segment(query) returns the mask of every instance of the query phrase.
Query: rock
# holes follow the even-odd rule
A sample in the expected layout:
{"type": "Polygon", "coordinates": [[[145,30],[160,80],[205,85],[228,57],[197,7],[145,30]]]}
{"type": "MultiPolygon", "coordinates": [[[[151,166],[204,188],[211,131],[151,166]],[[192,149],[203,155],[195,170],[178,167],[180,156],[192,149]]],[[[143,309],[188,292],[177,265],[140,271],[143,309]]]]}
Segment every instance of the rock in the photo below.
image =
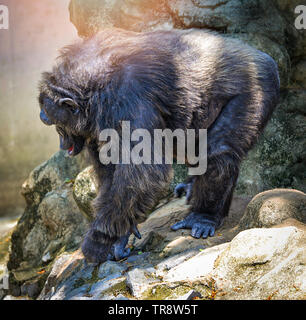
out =
{"type": "Polygon", "coordinates": [[[96,300],[100,298],[102,298],[106,291],[109,291],[121,285],[125,286],[126,277],[121,277],[119,273],[115,274],[112,274],[104,279],[93,284],[88,294],[92,296],[92,299],[96,300]]]}
{"type": "Polygon", "coordinates": [[[81,211],[85,214],[86,218],[90,221],[94,219],[94,212],[92,206],[92,200],[96,197],[97,193],[97,183],[94,174],[93,167],[91,166],[85,169],[79,173],[75,180],[73,188],[73,195],[75,200],[81,211]]]}
{"type": "Polygon", "coordinates": [[[294,66],[292,73],[292,78],[291,78],[293,83],[297,83],[299,85],[303,88],[306,89],[306,60],[303,60],[294,66]]]}
{"type": "MultiPolygon", "coordinates": [[[[80,251],[77,251],[73,253],[64,253],[60,255],[56,258],[54,262],[51,270],[46,280],[43,288],[40,294],[37,299],[40,300],[48,300],[57,293],[60,284],[65,282],[68,278],[78,273],[82,268],[84,275],[88,276],[88,270],[86,265],[84,261],[84,257],[80,251]]],[[[71,291],[75,288],[71,289],[71,291]]]]}
{"type": "Polygon", "coordinates": [[[306,224],[306,194],[297,190],[283,189],[276,189],[260,193],[254,197],[248,205],[246,211],[239,224],[241,229],[268,227],[279,224],[289,218],[293,218],[306,224]]]}
{"type": "Polygon", "coordinates": [[[10,301],[15,300],[31,300],[30,298],[26,297],[16,297],[9,295],[6,296],[2,299],[5,300],[12,300],[10,301]]]}
{"type": "Polygon", "coordinates": [[[168,243],[167,242],[161,254],[165,257],[172,256],[186,251],[190,248],[192,248],[196,243],[196,247],[200,249],[204,249],[204,245],[201,246],[201,242],[195,243],[194,238],[190,236],[182,235],[184,236],[178,237],[177,237],[168,243]]]}
{"type": "Polygon", "coordinates": [[[302,90],[287,90],[282,92],[280,104],[274,112],[270,121],[254,149],[250,151],[246,159],[242,163],[236,190],[236,194],[248,194],[253,196],[262,191],[277,188],[293,188],[301,191],[306,192],[306,187],[305,183],[306,175],[306,164],[304,160],[306,155],[306,142],[305,138],[306,132],[305,122],[306,108],[305,99],[306,91],[302,90]]]}
{"type": "Polygon", "coordinates": [[[87,220],[83,217],[73,199],[71,187],[69,186],[55,191],[49,192],[42,201],[39,206],[37,212],[37,217],[34,226],[27,236],[25,237],[23,245],[23,256],[24,260],[33,263],[45,262],[42,258],[48,255],[54,256],[62,247],[66,246],[66,249],[77,247],[81,241],[84,234],[89,226],[87,220]]]}
{"type": "Polygon", "coordinates": [[[63,151],[59,151],[52,156],[49,160],[40,165],[32,171],[27,179],[22,186],[22,194],[27,202],[28,206],[38,205],[42,200],[47,193],[60,187],[66,183],[72,182],[80,171],[85,162],[83,154],[73,158],[68,156],[66,152],[63,151]]]}
{"type": "Polygon", "coordinates": [[[177,300],[193,300],[195,298],[201,298],[201,293],[197,292],[193,290],[190,290],[189,292],[184,295],[177,298],[177,300]]]}
{"type": "MultiPolygon", "coordinates": [[[[1,284],[2,277],[6,274],[7,267],[6,269],[6,267],[7,261],[9,257],[9,249],[10,245],[11,235],[17,223],[17,219],[15,218],[0,218],[0,283],[1,284]]],[[[0,285],[0,289],[1,289],[1,285],[0,285]]]]}
{"type": "Polygon", "coordinates": [[[215,269],[212,274],[218,292],[216,298],[227,299],[304,299],[306,292],[305,278],[306,274],[305,263],[305,225],[302,229],[291,226],[289,227],[281,227],[269,229],[252,229],[241,232],[232,240],[227,249],[222,252],[215,264],[215,269]]]}
{"type": "Polygon", "coordinates": [[[144,252],[146,253],[138,252],[138,254],[132,255],[129,256],[126,261],[127,261],[127,263],[134,265],[140,265],[149,257],[150,253],[151,252],[144,252]]]}
{"type": "Polygon", "coordinates": [[[98,278],[102,279],[110,275],[111,274],[121,274],[125,271],[126,271],[128,267],[117,262],[112,261],[108,261],[104,263],[99,267],[98,276],[98,278]]]}
{"type": "Polygon", "coordinates": [[[193,257],[173,268],[163,277],[164,282],[165,281],[175,282],[185,280],[197,280],[203,278],[208,275],[213,271],[215,261],[220,254],[228,247],[229,243],[225,243],[220,245],[212,247],[202,251],[193,257]]]}
{"type": "Polygon", "coordinates": [[[19,293],[22,286],[24,294],[29,289],[27,293],[34,297],[40,292],[51,268],[52,261],[61,250],[69,250],[77,248],[82,239],[83,235],[88,228],[88,222],[81,213],[74,200],[72,194],[72,186],[75,178],[84,166],[85,161],[83,156],[72,158],[68,157],[65,152],[60,151],[44,163],[33,170],[29,177],[23,185],[22,192],[26,200],[27,205],[24,213],[20,219],[12,235],[11,248],[8,265],[11,292],[19,293]]]}
{"type": "Polygon", "coordinates": [[[120,294],[113,300],[129,300],[129,298],[128,298],[121,294],[120,294]]]}
{"type": "Polygon", "coordinates": [[[204,299],[262,299],[303,299],[306,293],[305,278],[305,255],[304,251],[306,230],[305,225],[299,224],[294,225],[290,224],[279,225],[271,229],[252,229],[241,232],[229,243],[207,249],[170,270],[164,274],[163,283],[156,284],[156,288],[163,288],[166,295],[164,299],[170,299],[177,298],[174,288],[181,287],[182,290],[187,282],[191,288],[199,291],[204,299]]]}
{"type": "Polygon", "coordinates": [[[37,300],[76,300],[80,299],[91,300],[98,300],[108,298],[113,298],[122,293],[127,294],[126,289],[124,273],[128,266],[118,262],[108,261],[98,266],[86,263],[86,262],[82,254],[79,250],[72,253],[64,253],[57,258],[49,275],[42,291],[37,300]]]}
{"type": "Polygon", "coordinates": [[[151,283],[158,282],[154,277],[155,270],[146,268],[147,269],[134,268],[133,270],[127,273],[127,285],[130,289],[132,293],[136,298],[140,298],[143,292],[147,290],[151,283]]]}
{"type": "Polygon", "coordinates": [[[200,252],[204,250],[203,248],[197,247],[196,248],[181,252],[178,254],[169,257],[164,259],[159,263],[155,266],[156,271],[156,275],[162,277],[168,271],[179,265],[185,261],[196,255],[200,252]]]}
{"type": "Polygon", "coordinates": [[[301,5],[301,1],[297,0],[287,1],[289,0],[273,0],[284,18],[291,23],[288,24],[286,28],[287,38],[287,46],[290,52],[290,56],[295,60],[297,59],[306,58],[306,42],[305,31],[302,29],[298,31],[295,27],[294,22],[297,16],[295,13],[295,8],[299,5],[301,5]]]}
{"type": "MultiPolygon", "coordinates": [[[[285,96],[286,100],[281,104],[286,104],[286,110],[288,114],[291,114],[306,115],[306,103],[305,105],[306,97],[306,90],[297,89],[293,89],[289,91],[287,91],[285,96]]],[[[304,131],[300,130],[299,129],[300,135],[299,133],[298,138],[301,138],[304,131]]],[[[304,141],[299,141],[302,142],[304,141]]],[[[293,151],[295,150],[290,150],[293,151]]]]}
{"type": "Polygon", "coordinates": [[[118,27],[136,31],[147,30],[159,28],[167,29],[172,28],[173,25],[171,16],[167,11],[166,7],[163,1],[150,0],[146,1],[136,0],[128,0],[124,1],[120,0],[94,0],[89,2],[82,0],[72,0],[69,7],[70,13],[70,18],[72,22],[77,28],[79,36],[84,37],[88,37],[100,30],[110,27],[118,27]]]}
{"type": "Polygon", "coordinates": [[[280,33],[283,33],[284,23],[279,13],[272,3],[261,0],[257,0],[250,2],[242,2],[235,0],[224,1],[220,0],[201,1],[183,0],[169,0],[169,5],[171,12],[175,15],[176,27],[182,26],[185,28],[205,28],[223,31],[230,33],[265,33],[278,40],[283,40],[281,39],[277,39],[280,33]],[[262,23],[264,19],[270,22],[264,25],[262,23]],[[263,16],[263,12],[265,12],[265,16],[263,16]]]}
{"type": "Polygon", "coordinates": [[[50,252],[47,252],[42,258],[42,262],[46,263],[50,261],[51,259],[52,261],[52,258],[50,252]]]}
{"type": "Polygon", "coordinates": [[[9,284],[9,274],[7,268],[7,262],[9,258],[9,252],[11,240],[11,235],[13,231],[16,226],[17,222],[16,218],[3,218],[1,219],[0,220],[0,300],[1,300],[8,294],[9,284]]]}
{"type": "Polygon", "coordinates": [[[279,9],[283,12],[290,12],[290,9],[292,6],[295,7],[299,5],[301,3],[300,0],[273,0],[278,6],[279,9]]]}
{"type": "Polygon", "coordinates": [[[0,300],[1,300],[7,295],[9,287],[9,280],[8,282],[9,277],[8,272],[5,266],[4,265],[2,271],[1,269],[0,278],[0,300]]]}

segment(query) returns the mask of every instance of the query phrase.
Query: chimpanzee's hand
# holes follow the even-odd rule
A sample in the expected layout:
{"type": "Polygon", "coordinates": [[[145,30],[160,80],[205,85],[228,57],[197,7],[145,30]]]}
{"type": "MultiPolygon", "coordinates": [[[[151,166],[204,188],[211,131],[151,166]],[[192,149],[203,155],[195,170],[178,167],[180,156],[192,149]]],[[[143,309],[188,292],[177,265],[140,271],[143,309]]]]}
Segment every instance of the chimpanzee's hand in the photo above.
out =
{"type": "Polygon", "coordinates": [[[107,237],[99,231],[90,230],[87,234],[82,245],[82,250],[85,257],[88,262],[101,263],[107,260],[115,260],[117,261],[127,257],[130,255],[130,248],[125,248],[129,238],[130,234],[133,233],[136,237],[140,239],[141,235],[136,226],[134,226],[131,231],[127,235],[123,236],[118,239],[105,241],[107,237]]]}
{"type": "Polygon", "coordinates": [[[132,232],[138,239],[141,239],[141,235],[139,231],[135,225],[132,229],[132,231],[127,234],[128,235],[123,236],[117,240],[114,244],[111,249],[111,251],[108,256],[108,260],[113,260],[118,261],[122,259],[127,258],[130,254],[131,251],[130,248],[126,248],[127,243],[130,236],[132,232]]]}
{"type": "Polygon", "coordinates": [[[82,251],[87,261],[93,263],[100,263],[105,262],[108,258],[109,254],[111,251],[112,246],[116,241],[116,239],[110,239],[107,241],[105,241],[105,237],[100,231],[96,231],[90,230],[89,231],[86,235],[84,240],[82,244],[82,251]]]}

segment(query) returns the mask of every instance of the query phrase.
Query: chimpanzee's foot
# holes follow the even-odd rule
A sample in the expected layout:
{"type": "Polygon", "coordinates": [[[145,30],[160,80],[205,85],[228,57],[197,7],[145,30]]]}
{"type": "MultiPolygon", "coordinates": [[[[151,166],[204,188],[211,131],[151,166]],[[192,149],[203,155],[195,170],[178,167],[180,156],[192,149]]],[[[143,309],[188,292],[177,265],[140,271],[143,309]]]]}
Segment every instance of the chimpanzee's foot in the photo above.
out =
{"type": "Polygon", "coordinates": [[[186,218],[179,222],[178,222],[171,227],[172,230],[175,231],[179,229],[192,229],[191,234],[194,238],[199,238],[201,237],[206,238],[209,236],[214,236],[215,231],[216,227],[218,227],[216,222],[214,221],[212,217],[206,214],[191,212],[186,218]]]}
{"type": "Polygon", "coordinates": [[[192,187],[193,183],[191,182],[187,183],[181,183],[176,186],[174,190],[174,193],[175,197],[180,198],[185,192],[186,196],[186,202],[188,203],[190,201],[192,193],[192,187]]]}

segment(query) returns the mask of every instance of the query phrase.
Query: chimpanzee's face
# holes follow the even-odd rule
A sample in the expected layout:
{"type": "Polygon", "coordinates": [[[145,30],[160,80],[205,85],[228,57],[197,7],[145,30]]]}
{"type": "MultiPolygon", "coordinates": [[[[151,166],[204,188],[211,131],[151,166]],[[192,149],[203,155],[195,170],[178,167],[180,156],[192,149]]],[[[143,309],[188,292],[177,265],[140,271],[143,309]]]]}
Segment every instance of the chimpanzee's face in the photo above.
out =
{"type": "Polygon", "coordinates": [[[79,112],[79,108],[75,102],[71,98],[66,98],[60,99],[57,103],[48,97],[41,94],[39,100],[41,110],[40,114],[40,118],[43,123],[49,126],[54,124],[55,126],[60,138],[60,148],[63,150],[67,150],[70,156],[74,156],[78,154],[82,151],[85,142],[85,138],[78,134],[77,129],[76,131],[79,112]]]}
{"type": "Polygon", "coordinates": [[[78,154],[82,151],[84,146],[85,140],[82,136],[77,136],[71,133],[69,134],[64,130],[66,129],[59,126],[56,126],[56,130],[59,134],[60,142],[60,148],[63,150],[67,150],[69,155],[70,156],[74,156],[78,154]]]}

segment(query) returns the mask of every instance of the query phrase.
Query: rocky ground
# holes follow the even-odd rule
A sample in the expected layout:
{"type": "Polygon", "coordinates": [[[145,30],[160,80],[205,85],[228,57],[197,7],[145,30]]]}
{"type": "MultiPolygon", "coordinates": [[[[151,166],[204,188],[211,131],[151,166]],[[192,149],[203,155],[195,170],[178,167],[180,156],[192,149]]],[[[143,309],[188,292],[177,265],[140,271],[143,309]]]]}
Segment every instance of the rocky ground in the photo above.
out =
{"type": "Polygon", "coordinates": [[[9,257],[10,238],[13,231],[16,226],[18,221],[18,217],[14,217],[10,218],[0,218],[0,280],[0,300],[5,295],[4,288],[7,289],[7,282],[8,278],[7,276],[8,274],[6,265],[9,257]]]}
{"type": "Polygon", "coordinates": [[[131,236],[128,243],[133,252],[129,258],[117,262],[109,261],[99,265],[87,264],[78,247],[93,217],[90,201],[96,195],[96,186],[92,168],[88,166],[76,176],[76,171],[62,171],[59,175],[57,169],[64,168],[63,163],[73,162],[71,168],[80,168],[83,160],[66,158],[63,152],[59,152],[47,162],[34,170],[23,187],[24,193],[33,194],[28,199],[28,206],[13,233],[11,251],[8,263],[8,271],[2,273],[2,278],[9,276],[10,290],[2,290],[3,299],[13,299],[17,296],[21,299],[58,300],[85,299],[254,299],[305,299],[306,287],[305,249],[306,195],[300,191],[289,189],[275,189],[258,194],[250,201],[249,197],[236,195],[233,200],[229,216],[214,237],[206,239],[193,239],[188,230],[171,231],[170,226],[184,216],[188,209],[184,198],[178,199],[169,195],[161,200],[159,204],[143,223],[138,226],[143,238],[139,239],[131,236]],[[45,192],[49,185],[46,180],[54,182],[53,191],[45,192]],[[34,190],[40,190],[41,199],[36,198],[34,190]]]}
{"type": "Polygon", "coordinates": [[[251,202],[239,224],[235,224],[248,200],[239,198],[234,199],[230,217],[214,237],[207,240],[197,240],[190,237],[187,231],[179,232],[169,232],[169,226],[184,213],[184,199],[170,201],[152,213],[146,222],[140,226],[140,232],[144,235],[142,240],[130,239],[130,244],[134,249],[132,255],[127,259],[117,262],[110,261],[97,266],[87,264],[79,250],[69,254],[65,253],[57,258],[44,287],[38,298],[55,300],[72,299],[94,300],[107,299],[119,300],[126,299],[215,299],[306,299],[306,289],[305,246],[306,242],[305,225],[287,216],[288,207],[304,207],[304,212],[299,211],[299,215],[305,215],[306,195],[292,190],[275,190],[282,200],[282,194],[289,194],[295,201],[283,201],[282,206],[274,198],[273,190],[271,197],[267,194],[260,196],[262,201],[260,211],[267,207],[280,206],[275,217],[271,213],[267,222],[258,211],[258,216],[248,216],[258,204],[251,202]],[[262,228],[254,228],[242,231],[247,222],[262,226],[262,228]],[[281,221],[282,224],[272,225],[281,221]],[[270,228],[263,228],[269,224],[270,228]]]}

